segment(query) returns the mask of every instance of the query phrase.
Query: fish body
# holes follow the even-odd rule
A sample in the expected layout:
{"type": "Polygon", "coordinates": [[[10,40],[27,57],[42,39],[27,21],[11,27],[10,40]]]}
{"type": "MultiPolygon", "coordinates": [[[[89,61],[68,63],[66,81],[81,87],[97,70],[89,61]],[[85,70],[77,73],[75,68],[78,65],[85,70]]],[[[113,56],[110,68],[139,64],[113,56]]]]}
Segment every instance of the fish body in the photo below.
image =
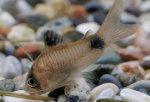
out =
{"type": "Polygon", "coordinates": [[[61,41],[59,36],[56,34],[53,33],[55,32],[49,31],[45,32],[44,37],[45,44],[46,46],[45,50],[41,53],[35,61],[30,71],[26,81],[26,88],[29,92],[34,93],[43,93],[52,91],[58,88],[68,84],[78,76],[81,71],[94,62],[98,58],[99,58],[103,51],[105,47],[106,47],[110,44],[130,35],[134,33],[138,26],[134,25],[120,24],[120,18],[121,14],[123,11],[123,0],[116,0],[116,1],[110,10],[104,22],[101,27],[95,35],[89,35],[88,31],[83,38],[75,42],[65,44],[58,42],[61,41]]]}

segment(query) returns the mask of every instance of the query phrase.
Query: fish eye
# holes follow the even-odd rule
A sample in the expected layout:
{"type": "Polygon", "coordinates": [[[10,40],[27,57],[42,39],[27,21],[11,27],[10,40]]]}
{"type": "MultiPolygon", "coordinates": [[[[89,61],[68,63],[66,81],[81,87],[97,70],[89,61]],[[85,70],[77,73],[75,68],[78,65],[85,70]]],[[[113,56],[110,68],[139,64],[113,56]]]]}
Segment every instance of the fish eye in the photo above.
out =
{"type": "Polygon", "coordinates": [[[33,88],[37,87],[38,85],[37,81],[33,78],[29,78],[27,82],[30,87],[33,88]]]}

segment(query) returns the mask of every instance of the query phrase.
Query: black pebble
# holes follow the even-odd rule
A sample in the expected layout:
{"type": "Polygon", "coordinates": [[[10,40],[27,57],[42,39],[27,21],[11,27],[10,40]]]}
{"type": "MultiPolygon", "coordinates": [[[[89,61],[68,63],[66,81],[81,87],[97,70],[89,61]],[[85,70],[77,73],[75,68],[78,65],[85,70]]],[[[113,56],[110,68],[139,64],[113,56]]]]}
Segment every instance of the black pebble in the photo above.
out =
{"type": "Polygon", "coordinates": [[[110,83],[112,83],[116,85],[120,88],[122,88],[122,86],[118,79],[111,75],[107,74],[106,74],[102,76],[99,81],[99,84],[110,83]]]}
{"type": "Polygon", "coordinates": [[[60,87],[62,88],[59,88],[55,90],[48,94],[49,98],[50,97],[58,98],[60,95],[64,94],[64,87],[60,87]]]}
{"type": "Polygon", "coordinates": [[[68,97],[66,102],[80,102],[79,97],[77,96],[70,96],[68,97]]]}
{"type": "Polygon", "coordinates": [[[44,0],[26,0],[30,5],[34,7],[38,4],[40,3],[44,3],[44,0]]]}
{"type": "Polygon", "coordinates": [[[35,16],[28,16],[27,18],[27,22],[29,26],[36,30],[40,27],[47,23],[49,21],[48,18],[47,18],[43,16],[37,15],[33,15],[35,16]]]}
{"type": "Polygon", "coordinates": [[[102,10],[99,11],[95,13],[94,14],[94,21],[101,25],[102,25],[103,22],[107,14],[108,13],[102,10]]]}

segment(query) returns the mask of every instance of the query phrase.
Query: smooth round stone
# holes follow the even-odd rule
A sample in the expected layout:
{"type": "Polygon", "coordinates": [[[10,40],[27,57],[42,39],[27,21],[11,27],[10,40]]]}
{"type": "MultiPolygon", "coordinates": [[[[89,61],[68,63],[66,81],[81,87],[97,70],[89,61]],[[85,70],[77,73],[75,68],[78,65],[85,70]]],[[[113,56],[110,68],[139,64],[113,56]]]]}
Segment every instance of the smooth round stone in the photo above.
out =
{"type": "Polygon", "coordinates": [[[25,90],[25,83],[28,73],[24,73],[26,74],[20,75],[18,76],[13,79],[13,81],[15,85],[15,89],[20,90],[25,90]]]}
{"type": "Polygon", "coordinates": [[[150,1],[146,0],[148,1],[144,1],[143,4],[142,2],[139,8],[142,12],[149,12],[150,10],[150,1]]]}
{"type": "Polygon", "coordinates": [[[104,51],[104,52],[101,56],[96,62],[96,64],[120,64],[122,61],[122,59],[120,55],[115,52],[115,51],[110,48],[106,48],[104,51]]]}
{"type": "Polygon", "coordinates": [[[54,18],[55,17],[57,12],[55,12],[55,10],[51,5],[45,4],[37,4],[35,8],[36,13],[40,15],[42,15],[50,19],[54,18]]]}
{"type": "MultiPolygon", "coordinates": [[[[150,29],[149,28],[150,24],[150,20],[148,21],[147,21],[142,24],[142,28],[144,31],[145,32],[150,33],[150,29]]],[[[150,16],[149,15],[149,17],[150,17],[150,16]]]]}
{"type": "Polygon", "coordinates": [[[13,81],[14,80],[8,79],[3,79],[5,80],[0,80],[0,90],[3,91],[14,91],[15,89],[15,85],[13,81]]]}
{"type": "Polygon", "coordinates": [[[150,98],[150,96],[149,96],[145,94],[131,89],[128,88],[124,88],[126,89],[121,90],[120,95],[125,101],[130,102],[149,102],[150,98]]]}
{"type": "Polygon", "coordinates": [[[1,75],[5,77],[6,78],[13,78],[17,76],[22,74],[22,70],[21,65],[19,61],[16,57],[12,56],[9,56],[5,58],[0,64],[0,71],[1,75]]]}
{"type": "Polygon", "coordinates": [[[0,13],[0,22],[2,22],[2,24],[6,27],[10,27],[16,23],[16,22],[15,18],[9,13],[7,12],[4,12],[0,13]]]}
{"type": "Polygon", "coordinates": [[[94,22],[90,22],[86,23],[83,23],[77,26],[76,29],[78,31],[83,34],[86,34],[89,30],[91,34],[95,34],[98,30],[100,28],[99,24],[98,24],[94,22]]]}
{"type": "Polygon", "coordinates": [[[65,32],[63,35],[63,42],[67,43],[70,42],[74,42],[80,39],[84,36],[83,34],[75,30],[70,30],[72,31],[65,32]]]}
{"type": "MultiPolygon", "coordinates": [[[[60,95],[58,98],[57,102],[66,102],[67,100],[66,96],[64,95],[60,95]]],[[[70,102],[70,101],[69,100],[69,102],[70,102]]]]}
{"type": "Polygon", "coordinates": [[[8,39],[15,42],[16,41],[33,41],[35,37],[34,30],[24,25],[15,25],[17,26],[13,26],[11,30],[7,36],[8,39]]]}
{"type": "Polygon", "coordinates": [[[69,0],[71,4],[84,4],[92,0],[69,0]]]}
{"type": "Polygon", "coordinates": [[[126,12],[122,14],[121,19],[122,22],[128,24],[132,24],[140,22],[139,21],[139,19],[135,16],[129,13],[126,12]]]}
{"type": "Polygon", "coordinates": [[[147,90],[143,88],[135,90],[145,94],[149,95],[147,90]]]}
{"type": "Polygon", "coordinates": [[[116,77],[121,83],[124,87],[125,87],[134,83],[135,83],[135,82],[140,80],[140,78],[139,78],[135,75],[131,73],[119,73],[121,74],[117,74],[116,77]]]}
{"type": "Polygon", "coordinates": [[[5,41],[4,44],[4,51],[6,55],[14,55],[15,51],[15,49],[12,43],[8,41],[5,41]]]}
{"type": "Polygon", "coordinates": [[[115,0],[99,0],[99,2],[103,8],[103,9],[108,10],[109,10],[109,8],[113,5],[114,1],[115,0]]]}
{"type": "Polygon", "coordinates": [[[23,58],[27,57],[28,55],[26,54],[32,55],[30,56],[37,57],[41,52],[39,46],[36,44],[27,44],[29,45],[25,45],[20,47],[16,49],[15,56],[20,59],[23,58]]]}
{"type": "Polygon", "coordinates": [[[27,72],[31,69],[33,62],[32,62],[28,59],[27,58],[23,58],[22,60],[21,58],[21,64],[23,69],[23,73],[27,72]]]}
{"type": "Polygon", "coordinates": [[[145,94],[148,94],[146,93],[150,91],[150,80],[140,80],[142,81],[138,81],[128,86],[128,88],[129,88],[139,91],[142,89],[146,91],[145,94]]]}
{"type": "Polygon", "coordinates": [[[95,102],[125,102],[123,101],[113,99],[100,99],[95,102]]]}
{"type": "Polygon", "coordinates": [[[70,18],[64,17],[59,19],[58,19],[46,24],[45,26],[54,31],[58,33],[61,33],[63,29],[67,28],[71,26],[72,26],[72,22],[68,19],[70,18]]]}
{"type": "Polygon", "coordinates": [[[111,98],[115,96],[119,91],[119,88],[115,85],[111,83],[107,83],[105,84],[99,85],[99,86],[95,88],[90,92],[89,99],[88,101],[91,102],[96,102],[96,100],[104,98],[111,98]]]}
{"type": "Polygon", "coordinates": [[[96,12],[100,10],[104,10],[102,8],[98,3],[99,2],[93,1],[87,3],[86,2],[85,7],[88,13],[92,13],[96,12]]]}
{"type": "Polygon", "coordinates": [[[80,102],[79,97],[77,96],[70,96],[68,97],[66,102],[80,102]]]}
{"type": "Polygon", "coordinates": [[[97,11],[99,12],[95,12],[94,15],[94,21],[101,25],[102,25],[103,22],[107,14],[107,12],[103,11],[97,11]]]}
{"type": "Polygon", "coordinates": [[[6,57],[6,55],[5,54],[0,52],[0,62],[2,62],[6,57]]]}
{"type": "Polygon", "coordinates": [[[134,74],[139,77],[143,79],[145,74],[145,72],[143,68],[139,65],[139,62],[135,61],[130,61],[132,62],[127,62],[119,64],[112,72],[112,75],[115,75],[125,73],[125,72],[134,74]]]}
{"type": "Polygon", "coordinates": [[[111,75],[107,74],[106,74],[102,76],[99,81],[99,84],[109,83],[113,83],[114,84],[120,88],[122,88],[122,86],[118,79],[111,75]]]}
{"type": "Polygon", "coordinates": [[[123,61],[127,61],[138,60],[142,59],[144,57],[143,53],[140,48],[129,45],[127,48],[121,48],[117,51],[120,56],[121,57],[123,61]]]}
{"type": "Polygon", "coordinates": [[[149,22],[150,20],[149,21],[150,15],[149,11],[148,13],[145,13],[140,16],[139,19],[141,23],[149,22]]]}
{"type": "Polygon", "coordinates": [[[29,4],[24,0],[14,0],[17,1],[16,6],[15,6],[17,10],[17,12],[16,16],[19,17],[26,17],[30,15],[35,15],[36,13],[30,5],[31,4],[29,4]]]}
{"type": "Polygon", "coordinates": [[[86,8],[84,6],[80,5],[75,5],[71,7],[69,12],[69,16],[71,16],[71,18],[81,19],[86,17],[87,15],[86,8]]]}
{"type": "Polygon", "coordinates": [[[32,16],[28,16],[27,18],[27,22],[30,27],[36,30],[40,27],[47,23],[49,21],[48,18],[47,18],[43,16],[38,15],[34,15],[32,16]]]}
{"type": "Polygon", "coordinates": [[[78,79],[74,82],[72,82],[72,84],[65,87],[65,95],[68,96],[78,96],[80,100],[82,100],[83,101],[88,99],[88,95],[91,89],[90,87],[85,80],[86,79],[81,78],[79,79],[78,79]]]}
{"type": "MultiPolygon", "coordinates": [[[[12,97],[8,96],[4,96],[3,98],[4,102],[43,102],[45,101],[36,100],[32,100],[20,98],[12,97]]],[[[17,93],[20,94],[18,93],[23,94],[29,95],[28,94],[26,91],[23,90],[18,90],[13,93],[17,93]]]]}
{"type": "Polygon", "coordinates": [[[26,0],[27,2],[28,3],[32,6],[34,7],[38,4],[44,3],[44,0],[26,0]]]}

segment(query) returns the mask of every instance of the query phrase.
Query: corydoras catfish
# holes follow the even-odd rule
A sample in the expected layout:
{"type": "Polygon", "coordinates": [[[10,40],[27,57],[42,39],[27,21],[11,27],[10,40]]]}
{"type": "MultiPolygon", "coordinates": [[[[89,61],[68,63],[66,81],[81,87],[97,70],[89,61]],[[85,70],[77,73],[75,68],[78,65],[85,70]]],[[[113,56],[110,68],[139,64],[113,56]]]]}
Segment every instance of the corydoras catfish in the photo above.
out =
{"type": "Polygon", "coordinates": [[[79,73],[98,59],[102,53],[105,47],[108,47],[108,45],[126,37],[132,34],[134,34],[137,29],[137,25],[122,24],[120,21],[121,15],[124,9],[123,0],[116,0],[116,1],[109,11],[108,14],[105,19],[104,22],[96,34],[93,35],[85,34],[85,36],[79,40],[75,42],[67,43],[66,44],[60,43],[60,37],[52,31],[46,31],[44,34],[44,38],[45,44],[46,46],[44,50],[37,58],[33,64],[33,65],[28,75],[26,82],[26,88],[29,92],[34,93],[42,94],[43,93],[50,92],[54,90],[63,86],[67,85],[79,75],[79,73]]]}

